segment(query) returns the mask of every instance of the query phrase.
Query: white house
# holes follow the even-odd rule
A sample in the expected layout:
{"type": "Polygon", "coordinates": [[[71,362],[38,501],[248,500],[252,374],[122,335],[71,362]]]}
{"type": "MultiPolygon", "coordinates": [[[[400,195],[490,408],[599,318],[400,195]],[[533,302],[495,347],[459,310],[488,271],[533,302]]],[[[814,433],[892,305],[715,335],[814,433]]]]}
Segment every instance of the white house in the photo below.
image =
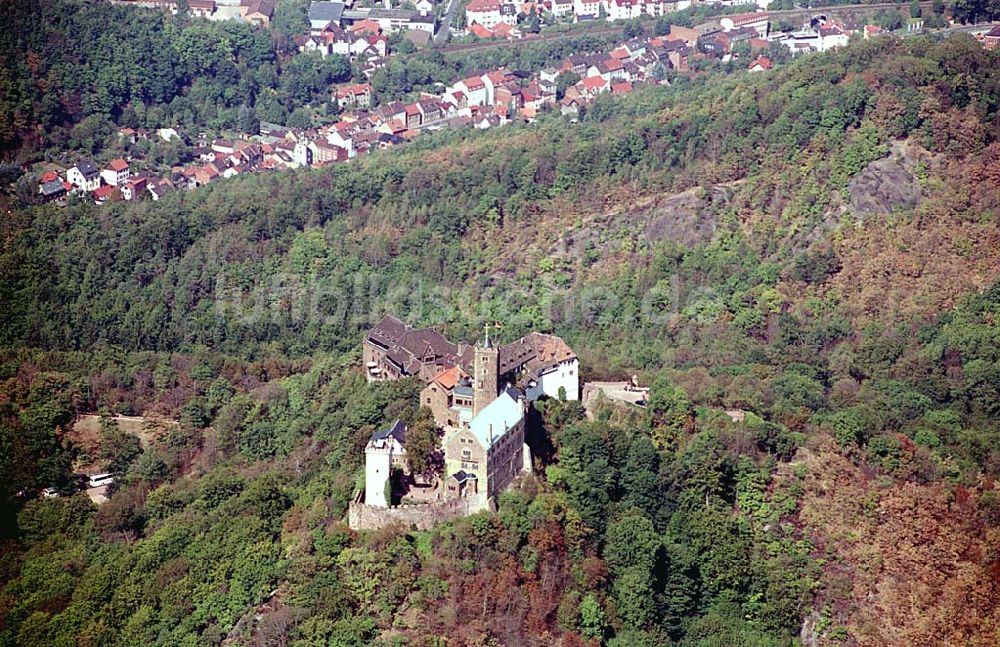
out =
{"type": "Polygon", "coordinates": [[[822,52],[847,45],[850,37],[843,31],[836,27],[822,27],[814,30],[810,29],[791,33],[784,38],[781,42],[794,53],[798,53],[811,50],[822,52]]]}
{"type": "Polygon", "coordinates": [[[505,3],[500,0],[472,0],[466,7],[466,20],[467,24],[477,23],[487,29],[491,29],[502,22],[515,27],[517,23],[517,9],[512,3],[505,3]]]}
{"type": "Polygon", "coordinates": [[[366,478],[365,493],[365,503],[371,506],[388,507],[389,503],[385,495],[387,483],[390,479],[392,467],[403,469],[405,453],[404,447],[406,428],[401,421],[397,420],[392,426],[387,429],[373,433],[365,449],[366,478]]]}
{"type": "Polygon", "coordinates": [[[836,48],[846,46],[849,42],[849,35],[837,26],[820,27],[819,31],[820,41],[819,51],[826,51],[836,48]]]}
{"type": "Polygon", "coordinates": [[[600,0],[573,0],[573,10],[578,19],[582,17],[588,17],[595,18],[599,16],[600,12],[600,0]]]}
{"type": "Polygon", "coordinates": [[[101,177],[107,185],[119,187],[122,186],[128,181],[130,173],[129,165],[123,158],[115,158],[101,171],[101,177]]]}
{"type": "Polygon", "coordinates": [[[476,106],[487,105],[489,100],[489,91],[482,77],[474,76],[460,81],[448,88],[448,92],[457,98],[456,91],[464,95],[467,106],[476,106]]]}
{"type": "Polygon", "coordinates": [[[91,160],[81,159],[76,165],[67,171],[67,181],[73,185],[86,192],[94,191],[100,187],[101,179],[101,175],[97,166],[91,160]]]}
{"type": "Polygon", "coordinates": [[[555,18],[559,19],[561,17],[573,14],[573,0],[552,0],[551,5],[551,12],[555,18]]]}
{"type": "Polygon", "coordinates": [[[311,166],[313,159],[313,152],[310,146],[310,141],[303,139],[297,142],[292,152],[292,158],[297,167],[306,166],[311,166]]]}
{"type": "Polygon", "coordinates": [[[769,30],[769,15],[765,12],[751,13],[725,16],[721,17],[719,23],[725,33],[736,29],[751,28],[757,32],[757,36],[761,38],[766,38],[769,30]]]}
{"type": "Polygon", "coordinates": [[[421,30],[433,33],[435,25],[434,15],[424,15],[419,12],[400,9],[390,9],[372,8],[367,15],[368,19],[375,21],[379,26],[383,33],[392,34],[409,30],[421,30]]]}
{"type": "Polygon", "coordinates": [[[642,13],[643,4],[639,0],[605,0],[601,3],[606,13],[607,21],[626,20],[639,17],[642,13]]]}
{"type": "Polygon", "coordinates": [[[344,132],[335,128],[331,128],[327,134],[326,139],[329,144],[339,147],[347,151],[348,157],[352,158],[356,156],[357,152],[355,148],[352,133],[344,132]]]}

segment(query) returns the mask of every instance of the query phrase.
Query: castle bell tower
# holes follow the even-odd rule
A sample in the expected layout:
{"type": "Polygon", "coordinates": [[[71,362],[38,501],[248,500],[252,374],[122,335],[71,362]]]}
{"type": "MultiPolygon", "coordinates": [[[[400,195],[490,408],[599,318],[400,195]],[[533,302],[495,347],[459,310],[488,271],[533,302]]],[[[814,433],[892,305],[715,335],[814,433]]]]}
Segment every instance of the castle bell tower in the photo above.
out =
{"type": "Polygon", "coordinates": [[[474,349],[473,403],[472,415],[474,417],[498,396],[498,363],[499,351],[491,342],[489,338],[489,331],[487,326],[483,342],[476,345],[474,349]]]}

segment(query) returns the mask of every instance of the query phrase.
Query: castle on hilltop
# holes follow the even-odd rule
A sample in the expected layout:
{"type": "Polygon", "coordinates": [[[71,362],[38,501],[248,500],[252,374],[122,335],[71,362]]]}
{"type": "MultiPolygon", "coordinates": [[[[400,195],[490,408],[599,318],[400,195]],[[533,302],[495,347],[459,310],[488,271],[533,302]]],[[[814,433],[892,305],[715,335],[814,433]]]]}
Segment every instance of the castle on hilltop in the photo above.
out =
{"type": "Polygon", "coordinates": [[[405,468],[405,428],[398,420],[391,428],[373,433],[366,447],[366,485],[363,499],[352,504],[351,521],[355,527],[378,527],[395,521],[412,522],[418,507],[433,517],[439,507],[449,510],[448,519],[482,509],[520,474],[531,470],[531,454],[524,440],[527,409],[533,401],[543,396],[575,400],[579,398],[579,359],[560,337],[533,332],[511,343],[497,347],[487,334],[476,345],[454,344],[433,329],[415,329],[388,315],[365,336],[363,357],[365,372],[370,382],[417,376],[426,384],[420,395],[420,405],[429,408],[443,434],[441,447],[444,455],[443,485],[431,503],[421,506],[404,506],[412,510],[379,516],[370,509],[390,506],[385,494],[392,467],[405,468]],[[457,498],[465,505],[455,505],[457,498]]]}

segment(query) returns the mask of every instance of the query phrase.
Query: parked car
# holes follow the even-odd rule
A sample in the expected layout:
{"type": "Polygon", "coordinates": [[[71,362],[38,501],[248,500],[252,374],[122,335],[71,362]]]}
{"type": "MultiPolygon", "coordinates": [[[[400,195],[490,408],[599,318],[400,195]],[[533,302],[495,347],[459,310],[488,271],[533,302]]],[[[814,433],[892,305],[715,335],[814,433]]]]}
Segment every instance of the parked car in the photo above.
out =
{"type": "Polygon", "coordinates": [[[56,488],[50,487],[44,489],[42,493],[45,498],[52,498],[60,496],[56,488]]]}

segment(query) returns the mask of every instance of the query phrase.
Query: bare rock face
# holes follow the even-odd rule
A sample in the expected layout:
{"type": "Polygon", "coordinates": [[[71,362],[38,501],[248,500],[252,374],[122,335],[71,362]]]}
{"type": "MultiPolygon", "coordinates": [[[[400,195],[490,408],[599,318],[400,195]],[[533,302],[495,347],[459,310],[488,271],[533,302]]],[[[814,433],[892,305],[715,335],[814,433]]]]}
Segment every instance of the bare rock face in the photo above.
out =
{"type": "Polygon", "coordinates": [[[820,635],[819,626],[821,618],[819,613],[814,610],[803,619],[803,623],[800,634],[800,639],[804,647],[818,647],[820,635]]]}
{"type": "Polygon", "coordinates": [[[705,196],[697,190],[690,190],[661,199],[658,205],[645,216],[645,221],[642,225],[645,230],[645,236],[649,241],[654,242],[671,239],[686,246],[692,246],[710,240],[714,234],[718,218],[710,211],[708,197],[716,197],[712,194],[705,196]]]}
{"type": "Polygon", "coordinates": [[[919,204],[921,196],[919,183],[910,170],[910,162],[897,146],[889,157],[873,162],[851,180],[848,186],[848,203],[850,211],[856,214],[887,214],[895,211],[912,209],[919,204]]]}

